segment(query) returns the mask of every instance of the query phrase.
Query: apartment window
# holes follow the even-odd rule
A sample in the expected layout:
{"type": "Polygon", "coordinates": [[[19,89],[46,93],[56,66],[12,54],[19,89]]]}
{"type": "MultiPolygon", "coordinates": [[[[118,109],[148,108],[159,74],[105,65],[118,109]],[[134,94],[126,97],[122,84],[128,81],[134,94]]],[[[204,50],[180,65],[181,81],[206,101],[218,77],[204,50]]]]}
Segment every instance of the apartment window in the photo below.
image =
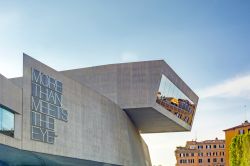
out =
{"type": "Polygon", "coordinates": [[[196,149],[196,146],[195,145],[191,145],[190,148],[191,149],[196,149]]]}
{"type": "Polygon", "coordinates": [[[207,162],[210,163],[210,158],[208,158],[207,162]]]}
{"type": "Polygon", "coordinates": [[[198,145],[198,149],[203,149],[203,146],[202,145],[198,145]]]}
{"type": "Polygon", "coordinates": [[[199,152],[201,153],[198,153],[198,156],[203,156],[203,153],[199,152]]]}
{"type": "Polygon", "coordinates": [[[180,157],[185,157],[185,153],[180,153],[180,157]]]}
{"type": "Polygon", "coordinates": [[[224,148],[224,144],[220,144],[222,145],[219,145],[219,148],[224,148]]]}
{"type": "Polygon", "coordinates": [[[191,153],[192,158],[194,155],[194,153],[191,153]]]}
{"type": "Polygon", "coordinates": [[[224,162],[224,160],[225,159],[221,158],[221,162],[224,162]]]}
{"type": "Polygon", "coordinates": [[[198,159],[198,163],[202,163],[202,159],[198,159]]]}
{"type": "Polygon", "coordinates": [[[244,129],[240,129],[242,130],[239,130],[239,134],[244,134],[244,132],[245,134],[244,129]]]}
{"type": "Polygon", "coordinates": [[[5,107],[0,105],[0,133],[4,134],[8,136],[14,137],[14,113],[9,109],[5,107]]]}
{"type": "Polygon", "coordinates": [[[185,117],[184,121],[187,122],[188,122],[189,118],[190,117],[185,117]]]}
{"type": "Polygon", "coordinates": [[[217,158],[215,158],[214,157],[213,162],[217,162],[217,158]]]}
{"type": "Polygon", "coordinates": [[[214,145],[213,148],[216,148],[216,145],[214,145]]]}

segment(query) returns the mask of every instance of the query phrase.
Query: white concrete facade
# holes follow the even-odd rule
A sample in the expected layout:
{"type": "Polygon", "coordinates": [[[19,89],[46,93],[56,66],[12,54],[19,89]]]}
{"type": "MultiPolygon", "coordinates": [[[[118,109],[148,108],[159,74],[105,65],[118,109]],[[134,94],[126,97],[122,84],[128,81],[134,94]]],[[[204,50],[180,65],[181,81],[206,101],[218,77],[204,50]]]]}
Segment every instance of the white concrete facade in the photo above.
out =
{"type": "MultiPolygon", "coordinates": [[[[8,79],[0,74],[0,104],[9,108],[15,112],[15,131],[14,138],[0,134],[0,143],[20,149],[30,151],[62,156],[101,162],[110,164],[132,166],[150,166],[151,163],[147,146],[140,135],[139,131],[145,127],[145,131],[159,132],[174,131],[184,131],[189,130],[192,128],[156,104],[153,98],[154,94],[159,87],[160,73],[164,70],[164,66],[160,65],[162,61],[155,61],[155,63],[143,62],[137,65],[129,64],[130,68],[124,64],[113,66],[107,66],[106,74],[102,72],[98,73],[95,68],[90,69],[89,74],[84,74],[83,70],[59,72],[24,54],[23,59],[23,77],[18,78],[8,79]],[[55,129],[56,135],[54,144],[47,143],[31,140],[31,83],[32,69],[36,69],[62,82],[63,86],[63,107],[67,109],[68,113],[68,122],[56,120],[55,129]],[[133,111],[150,106],[150,111],[154,108],[153,115],[159,114],[158,120],[165,121],[164,126],[165,130],[161,128],[157,129],[159,123],[151,124],[155,127],[150,128],[147,122],[139,122],[141,114],[136,115],[133,111]],[[139,77],[139,80],[133,80],[137,83],[135,85],[132,79],[129,83],[131,77],[125,74],[130,73],[134,71],[139,71],[133,78],[139,77]],[[141,70],[136,67],[142,68],[145,66],[151,66],[146,73],[141,73],[141,70]],[[137,93],[144,96],[145,98],[137,98],[137,93]],[[133,87],[126,93],[126,86],[133,87]],[[118,75],[116,71],[120,71],[118,75]]],[[[198,97],[188,88],[189,92],[189,96],[193,97],[198,101],[198,97]]],[[[183,81],[179,83],[187,89],[183,81]]],[[[142,119],[149,119],[146,114],[142,119]]]]}

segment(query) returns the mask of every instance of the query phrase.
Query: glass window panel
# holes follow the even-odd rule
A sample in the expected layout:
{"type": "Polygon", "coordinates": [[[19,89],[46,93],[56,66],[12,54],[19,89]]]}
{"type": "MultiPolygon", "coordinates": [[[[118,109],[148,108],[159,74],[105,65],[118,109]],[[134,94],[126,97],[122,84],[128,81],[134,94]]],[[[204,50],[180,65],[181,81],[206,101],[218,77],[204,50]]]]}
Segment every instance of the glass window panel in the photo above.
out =
{"type": "Polygon", "coordinates": [[[42,114],[41,116],[41,120],[44,121],[46,121],[46,115],[42,114]]]}
{"type": "Polygon", "coordinates": [[[56,92],[50,89],[48,89],[48,99],[49,103],[55,104],[55,94],[56,92]]]}
{"type": "Polygon", "coordinates": [[[62,120],[67,121],[68,114],[67,110],[62,109],[62,120]]]}
{"type": "Polygon", "coordinates": [[[35,112],[32,111],[32,125],[35,125],[35,112]]]}
{"type": "Polygon", "coordinates": [[[171,112],[184,121],[188,121],[188,123],[191,123],[193,121],[186,118],[185,120],[185,117],[189,117],[189,115],[194,113],[196,106],[184,93],[169,80],[166,76],[162,75],[161,81],[160,85],[159,90],[157,93],[157,103],[163,106],[163,107],[171,112]]]}
{"type": "Polygon", "coordinates": [[[54,130],[54,123],[49,123],[49,124],[48,128],[52,130],[54,130]]]}
{"type": "Polygon", "coordinates": [[[32,83],[32,96],[37,96],[36,90],[37,88],[36,89],[36,84],[34,83],[32,83]]]}
{"type": "Polygon", "coordinates": [[[54,105],[50,104],[50,106],[49,106],[51,110],[56,111],[57,111],[57,107],[54,105]]]}
{"type": "Polygon", "coordinates": [[[49,104],[49,115],[50,115],[57,118],[58,116],[58,111],[56,108],[54,111],[53,106],[54,105],[49,104]]]}
{"type": "Polygon", "coordinates": [[[60,92],[61,94],[62,92],[62,83],[60,81],[56,81],[56,91],[60,92]]]}
{"type": "Polygon", "coordinates": [[[46,122],[45,121],[41,121],[41,127],[46,128],[46,122]]]}
{"type": "Polygon", "coordinates": [[[2,114],[2,108],[0,108],[0,130],[2,130],[2,123],[3,119],[2,114]]]}
{"type": "Polygon", "coordinates": [[[59,106],[62,106],[61,102],[62,104],[62,95],[58,93],[55,93],[55,99],[56,103],[55,104],[59,106]]]}
{"type": "Polygon", "coordinates": [[[41,134],[40,128],[36,127],[32,127],[32,132],[37,134],[41,134]]]}
{"type": "Polygon", "coordinates": [[[53,90],[55,90],[56,84],[55,79],[54,78],[50,78],[50,83],[49,87],[53,90]]]}
{"type": "Polygon", "coordinates": [[[55,132],[49,131],[48,132],[48,143],[54,143],[55,132]]]}
{"type": "Polygon", "coordinates": [[[47,101],[48,89],[47,88],[42,86],[40,92],[40,98],[46,101],[47,101]]]}
{"type": "Polygon", "coordinates": [[[53,137],[55,137],[55,132],[51,131],[48,130],[48,136],[53,137]]]}
{"type": "Polygon", "coordinates": [[[31,106],[33,111],[37,111],[40,112],[40,106],[41,108],[39,98],[33,97],[32,95],[32,106],[31,106]]]}
{"type": "Polygon", "coordinates": [[[53,118],[49,118],[49,123],[54,123],[54,119],[53,118]]]}
{"type": "Polygon", "coordinates": [[[0,133],[10,136],[14,137],[14,113],[11,112],[7,109],[2,106],[0,106],[0,133]]]}
{"type": "Polygon", "coordinates": [[[48,81],[49,77],[46,75],[42,74],[42,85],[48,87],[48,81]]]}
{"type": "Polygon", "coordinates": [[[41,103],[42,107],[42,111],[43,113],[48,114],[48,103],[47,103],[43,101],[41,103]]]}
{"type": "Polygon", "coordinates": [[[39,113],[35,113],[35,124],[36,126],[40,126],[41,125],[40,121],[41,123],[41,115],[39,113]]]}
{"type": "Polygon", "coordinates": [[[49,143],[53,144],[55,139],[53,138],[55,137],[48,137],[48,143],[49,143]]]}
{"type": "Polygon", "coordinates": [[[36,133],[32,133],[32,137],[33,139],[42,141],[41,135],[36,133]]]}
{"type": "Polygon", "coordinates": [[[40,75],[40,72],[38,70],[34,69],[32,69],[32,81],[34,82],[38,82],[39,84],[40,80],[40,76],[39,78],[40,75]]]}

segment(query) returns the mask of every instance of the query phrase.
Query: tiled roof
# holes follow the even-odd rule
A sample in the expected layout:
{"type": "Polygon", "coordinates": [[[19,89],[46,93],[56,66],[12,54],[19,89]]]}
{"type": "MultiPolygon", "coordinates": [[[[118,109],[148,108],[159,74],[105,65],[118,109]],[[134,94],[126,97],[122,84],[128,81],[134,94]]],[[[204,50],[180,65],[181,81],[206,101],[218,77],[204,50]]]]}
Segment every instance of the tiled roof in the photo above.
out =
{"type": "Polygon", "coordinates": [[[197,141],[187,141],[187,145],[193,145],[200,144],[198,145],[202,144],[213,143],[224,143],[225,141],[226,140],[221,140],[217,138],[215,140],[211,140],[199,141],[201,142],[197,141]]]}
{"type": "Polygon", "coordinates": [[[236,130],[234,129],[245,127],[250,126],[250,123],[247,121],[246,121],[240,125],[227,129],[223,130],[223,131],[236,130]]]}

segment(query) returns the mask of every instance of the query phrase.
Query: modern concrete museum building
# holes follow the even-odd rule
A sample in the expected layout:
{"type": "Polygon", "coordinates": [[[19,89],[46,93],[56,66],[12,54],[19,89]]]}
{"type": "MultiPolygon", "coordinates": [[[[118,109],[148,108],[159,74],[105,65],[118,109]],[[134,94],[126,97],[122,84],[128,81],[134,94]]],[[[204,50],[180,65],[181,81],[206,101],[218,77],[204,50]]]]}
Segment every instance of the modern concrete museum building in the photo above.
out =
{"type": "Polygon", "coordinates": [[[69,165],[95,165],[99,166],[106,165],[147,166],[151,165],[148,147],[139,133],[158,133],[167,132],[190,131],[198,101],[198,97],[177,75],[163,60],[139,62],[116,64],[62,71],[57,71],[24,54],[23,59],[23,77],[8,79],[0,74],[0,165],[69,165]]]}

